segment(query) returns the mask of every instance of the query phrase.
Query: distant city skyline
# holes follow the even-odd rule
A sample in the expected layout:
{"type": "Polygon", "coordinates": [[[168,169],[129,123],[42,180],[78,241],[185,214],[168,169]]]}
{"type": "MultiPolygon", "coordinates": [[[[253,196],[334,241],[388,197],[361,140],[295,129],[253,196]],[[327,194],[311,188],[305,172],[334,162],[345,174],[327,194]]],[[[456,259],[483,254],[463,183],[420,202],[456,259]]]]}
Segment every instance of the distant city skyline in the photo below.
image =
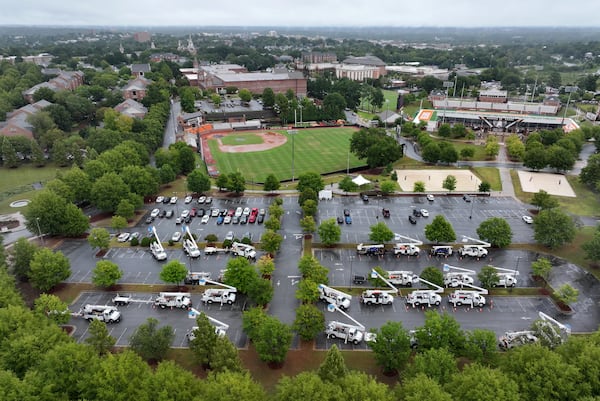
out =
{"type": "Polygon", "coordinates": [[[176,0],[148,0],[141,2],[109,0],[62,0],[58,2],[49,2],[38,0],[26,0],[11,2],[4,0],[0,20],[0,25],[10,25],[123,26],[237,26],[326,27],[368,27],[375,26],[418,27],[422,26],[445,27],[599,27],[600,2],[577,0],[565,2],[549,2],[545,0],[506,0],[502,1],[482,0],[430,0],[426,2],[389,0],[373,2],[354,0],[305,0],[301,1],[273,0],[199,2],[176,0]]]}

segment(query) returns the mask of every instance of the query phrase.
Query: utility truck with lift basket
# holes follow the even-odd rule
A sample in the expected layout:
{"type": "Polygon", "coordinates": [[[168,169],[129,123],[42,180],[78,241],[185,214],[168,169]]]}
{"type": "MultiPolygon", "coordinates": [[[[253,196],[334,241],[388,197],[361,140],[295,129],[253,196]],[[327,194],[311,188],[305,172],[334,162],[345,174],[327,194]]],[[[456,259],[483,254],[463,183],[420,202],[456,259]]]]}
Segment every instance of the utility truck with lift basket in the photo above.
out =
{"type": "Polygon", "coordinates": [[[116,323],[120,322],[121,318],[121,313],[115,306],[87,304],[81,308],[79,312],[71,314],[73,315],[71,316],[83,318],[90,322],[94,320],[98,320],[102,321],[106,323],[116,323]]]}
{"type": "Polygon", "coordinates": [[[361,302],[367,305],[391,305],[393,302],[395,294],[398,294],[398,289],[388,280],[380,274],[375,270],[371,270],[371,278],[379,278],[387,284],[392,290],[366,290],[362,292],[361,297],[361,302]]]}
{"type": "MultiPolygon", "coordinates": [[[[215,333],[220,337],[226,337],[226,332],[229,328],[229,325],[218,320],[212,317],[205,314],[209,321],[215,325],[215,333]]],[[[196,331],[198,328],[198,326],[194,326],[185,334],[186,338],[188,342],[193,341],[196,337],[196,331]]],[[[189,311],[196,316],[200,314],[201,312],[193,308],[189,311]]]]}
{"type": "Polygon", "coordinates": [[[346,310],[350,307],[352,296],[341,291],[335,289],[323,284],[318,284],[319,295],[319,299],[324,301],[330,304],[335,304],[339,309],[346,310]]]}
{"type": "Polygon", "coordinates": [[[158,296],[154,299],[154,305],[159,307],[163,309],[168,308],[174,308],[189,309],[192,305],[191,298],[191,294],[186,292],[160,292],[158,296]]]}
{"type": "Polygon", "coordinates": [[[476,272],[474,270],[443,264],[443,270],[446,274],[444,276],[444,284],[446,287],[450,287],[454,288],[461,287],[465,285],[470,285],[474,284],[474,280],[473,276],[476,272]]]}
{"type": "Polygon", "coordinates": [[[376,338],[375,334],[367,332],[365,326],[360,323],[334,304],[329,304],[327,308],[328,311],[333,312],[338,311],[355,324],[344,323],[337,321],[327,321],[325,333],[328,339],[333,339],[335,338],[344,340],[344,343],[353,343],[354,345],[358,345],[364,340],[368,342],[374,342],[376,338]]]}
{"type": "Polygon", "coordinates": [[[549,344],[561,344],[566,341],[571,332],[570,327],[557,321],[548,315],[540,311],[538,313],[539,319],[532,326],[532,330],[516,331],[507,331],[504,335],[499,337],[499,341],[498,345],[501,350],[506,350],[528,344],[537,342],[541,339],[547,340],[549,344]]]}
{"type": "Polygon", "coordinates": [[[205,279],[210,279],[212,273],[208,272],[188,272],[183,282],[187,285],[199,285],[200,280],[205,279]]]}
{"type": "Polygon", "coordinates": [[[421,282],[428,285],[436,289],[421,289],[415,290],[406,295],[405,302],[406,304],[411,306],[416,307],[423,305],[430,306],[438,306],[441,304],[442,298],[440,294],[444,293],[444,288],[441,287],[420,277],[417,276],[415,282],[416,283],[421,282]]]}
{"type": "Polygon", "coordinates": [[[488,294],[488,290],[468,284],[463,285],[474,289],[472,290],[458,289],[449,295],[448,301],[453,305],[453,307],[459,306],[466,305],[473,307],[483,307],[486,303],[486,298],[483,296],[488,294]]]}
{"type": "Polygon", "coordinates": [[[163,247],[159,238],[156,230],[154,226],[152,226],[151,231],[154,237],[155,241],[151,241],[150,246],[150,250],[154,258],[159,261],[163,261],[167,259],[167,255],[163,247]]]}
{"type": "Polygon", "coordinates": [[[517,283],[517,278],[515,277],[519,275],[519,272],[517,270],[513,270],[496,267],[492,266],[497,272],[498,278],[497,282],[492,285],[495,287],[515,287],[517,283]]]}
{"type": "Polygon", "coordinates": [[[365,245],[361,243],[357,245],[357,253],[361,255],[374,255],[379,256],[384,254],[385,252],[385,248],[383,244],[369,244],[365,245]]]}
{"type": "Polygon", "coordinates": [[[419,246],[424,244],[422,241],[409,237],[398,234],[396,234],[395,238],[403,239],[407,242],[400,242],[395,244],[393,248],[394,255],[418,256],[420,252],[419,246]]]}
{"type": "Polygon", "coordinates": [[[478,258],[483,258],[487,257],[488,253],[487,248],[491,247],[490,243],[480,240],[471,237],[463,236],[463,241],[471,241],[475,244],[466,244],[462,246],[458,249],[459,256],[468,256],[478,258]]]}
{"type": "Polygon", "coordinates": [[[206,279],[200,279],[199,285],[213,284],[226,288],[210,288],[205,290],[202,296],[201,301],[207,304],[218,303],[222,305],[225,304],[232,305],[236,300],[236,296],[237,290],[235,287],[227,285],[223,283],[206,279]]]}
{"type": "Polygon", "coordinates": [[[183,249],[187,256],[193,258],[198,258],[201,254],[200,250],[188,226],[186,224],[185,229],[186,236],[183,242],[183,249]]]}
{"type": "Polygon", "coordinates": [[[418,276],[411,271],[386,271],[387,276],[387,280],[391,283],[395,285],[400,285],[404,286],[411,287],[415,280],[418,276]]]}
{"type": "Polygon", "coordinates": [[[237,242],[233,242],[231,247],[231,251],[234,256],[244,257],[248,259],[252,259],[252,260],[256,259],[256,249],[254,246],[242,243],[237,242]]]}

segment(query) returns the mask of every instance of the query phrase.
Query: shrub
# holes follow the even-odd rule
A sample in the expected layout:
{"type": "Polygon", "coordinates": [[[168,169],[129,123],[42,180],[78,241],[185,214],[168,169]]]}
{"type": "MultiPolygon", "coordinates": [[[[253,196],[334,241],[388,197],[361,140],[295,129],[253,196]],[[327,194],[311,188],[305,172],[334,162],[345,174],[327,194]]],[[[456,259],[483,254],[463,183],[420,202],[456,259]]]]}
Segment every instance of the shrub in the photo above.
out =
{"type": "Polygon", "coordinates": [[[138,238],[133,238],[130,242],[131,246],[137,246],[139,245],[139,241],[138,238]]]}
{"type": "Polygon", "coordinates": [[[141,246],[144,247],[149,247],[150,243],[151,243],[151,239],[148,237],[143,237],[141,241],[141,246]]]}

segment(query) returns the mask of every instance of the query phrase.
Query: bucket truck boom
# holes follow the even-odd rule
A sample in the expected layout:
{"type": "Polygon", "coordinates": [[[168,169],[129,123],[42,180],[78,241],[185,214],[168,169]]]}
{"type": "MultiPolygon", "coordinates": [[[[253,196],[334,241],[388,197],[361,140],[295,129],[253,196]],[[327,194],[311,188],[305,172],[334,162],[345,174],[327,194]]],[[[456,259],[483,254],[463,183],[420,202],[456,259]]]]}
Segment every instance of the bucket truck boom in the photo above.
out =
{"type": "Polygon", "coordinates": [[[161,243],[160,239],[154,226],[152,226],[151,231],[156,241],[150,243],[150,250],[154,258],[159,261],[162,261],[167,259],[167,255],[161,243]]]}
{"type": "Polygon", "coordinates": [[[443,266],[443,270],[446,274],[444,276],[444,285],[447,287],[454,287],[452,288],[460,287],[464,285],[471,285],[474,283],[474,279],[471,275],[477,273],[473,270],[444,264],[443,266]]]}

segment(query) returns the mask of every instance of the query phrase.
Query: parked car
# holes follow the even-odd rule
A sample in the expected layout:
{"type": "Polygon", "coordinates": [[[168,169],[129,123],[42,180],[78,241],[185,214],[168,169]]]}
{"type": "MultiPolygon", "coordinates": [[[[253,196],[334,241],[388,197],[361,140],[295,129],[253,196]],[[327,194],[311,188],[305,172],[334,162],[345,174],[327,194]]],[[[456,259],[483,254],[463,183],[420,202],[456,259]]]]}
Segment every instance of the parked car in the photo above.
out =
{"type": "Polygon", "coordinates": [[[135,232],[131,233],[131,234],[129,238],[130,241],[134,239],[135,237],[135,239],[139,239],[140,237],[140,233],[138,232],[135,232]]]}
{"type": "Polygon", "coordinates": [[[522,218],[524,222],[528,224],[532,224],[533,222],[533,218],[531,216],[523,215],[522,218]]]}
{"type": "Polygon", "coordinates": [[[184,202],[186,204],[188,204],[192,202],[193,198],[193,197],[188,195],[188,196],[185,197],[184,202]]]}
{"type": "Polygon", "coordinates": [[[350,216],[350,212],[349,209],[344,209],[343,212],[344,216],[350,216]]]}
{"type": "Polygon", "coordinates": [[[227,215],[231,217],[232,216],[235,214],[235,210],[233,209],[229,209],[227,213],[227,215]]]}
{"type": "Polygon", "coordinates": [[[338,216],[337,219],[337,223],[339,224],[343,224],[344,222],[344,217],[340,216],[338,216]]]}
{"type": "Polygon", "coordinates": [[[171,196],[170,203],[172,204],[176,204],[178,200],[178,197],[176,196],[172,197],[171,196]]]}
{"type": "Polygon", "coordinates": [[[233,231],[230,231],[226,234],[225,239],[226,240],[228,240],[233,241],[234,237],[234,235],[233,231]]]}
{"type": "Polygon", "coordinates": [[[237,217],[241,217],[243,213],[243,208],[241,207],[237,207],[234,214],[237,217]]]}
{"type": "Polygon", "coordinates": [[[197,209],[196,208],[192,208],[189,213],[189,216],[194,217],[196,217],[197,213],[197,209]]]}
{"type": "Polygon", "coordinates": [[[154,220],[155,219],[151,216],[148,216],[145,221],[146,224],[151,224],[154,220]]]}
{"type": "Polygon", "coordinates": [[[250,209],[249,207],[245,207],[242,214],[244,216],[248,216],[250,213],[250,209]]]}
{"type": "Polygon", "coordinates": [[[165,217],[169,219],[172,218],[174,213],[173,210],[168,210],[166,213],[165,217]]]}
{"type": "Polygon", "coordinates": [[[169,204],[171,200],[171,198],[169,197],[164,197],[163,200],[163,204],[169,204]]]}
{"type": "Polygon", "coordinates": [[[219,211],[220,213],[219,209],[212,209],[211,212],[211,217],[218,217],[219,215],[219,211]]]}
{"type": "Polygon", "coordinates": [[[202,217],[201,222],[201,224],[207,224],[210,218],[211,217],[207,214],[206,214],[202,217]]]}
{"type": "Polygon", "coordinates": [[[240,224],[246,224],[248,221],[248,217],[247,215],[243,215],[240,219],[240,224]]]}
{"type": "Polygon", "coordinates": [[[409,214],[408,219],[411,224],[417,224],[417,221],[415,217],[411,215],[410,216],[409,214]]]}
{"type": "Polygon", "coordinates": [[[264,215],[266,214],[266,210],[263,208],[262,207],[259,211],[259,215],[265,216],[264,215]]]}
{"type": "Polygon", "coordinates": [[[426,197],[428,201],[433,202],[435,198],[434,195],[430,194],[429,193],[426,197]]]}
{"type": "Polygon", "coordinates": [[[471,202],[472,200],[470,196],[464,195],[463,196],[463,200],[466,202],[471,202]]]}
{"type": "Polygon", "coordinates": [[[183,220],[186,224],[190,224],[192,220],[192,218],[189,214],[188,216],[183,219],[183,220]]]}
{"type": "Polygon", "coordinates": [[[224,216],[221,216],[221,215],[217,217],[217,219],[216,224],[219,225],[223,224],[224,220],[224,216]]]}
{"type": "Polygon", "coordinates": [[[262,224],[264,221],[264,215],[260,215],[260,213],[257,218],[257,222],[258,224],[262,224]]]}
{"type": "Polygon", "coordinates": [[[161,210],[158,216],[160,218],[164,218],[166,216],[167,212],[167,211],[163,209],[164,210],[161,210]]]}
{"type": "Polygon", "coordinates": [[[125,242],[129,240],[130,236],[130,234],[125,232],[118,235],[117,240],[119,242],[125,242]]]}
{"type": "Polygon", "coordinates": [[[182,233],[180,231],[176,231],[171,238],[171,239],[173,242],[177,242],[181,239],[182,235],[182,233]]]}
{"type": "Polygon", "coordinates": [[[219,215],[222,216],[226,216],[228,212],[228,210],[226,209],[221,209],[219,215]]]}
{"type": "Polygon", "coordinates": [[[345,220],[346,224],[352,224],[352,220],[351,216],[347,215],[349,216],[345,216],[345,220]]]}
{"type": "Polygon", "coordinates": [[[420,211],[422,216],[425,217],[429,217],[429,213],[428,210],[424,209],[421,209],[420,211]]]}
{"type": "Polygon", "coordinates": [[[223,223],[226,224],[230,224],[232,219],[232,217],[228,215],[226,216],[224,216],[224,220],[223,223]]]}
{"type": "Polygon", "coordinates": [[[206,213],[205,214],[205,209],[201,208],[200,208],[198,209],[197,209],[196,213],[198,217],[203,217],[206,213]]]}
{"type": "Polygon", "coordinates": [[[383,208],[382,210],[382,214],[384,218],[389,218],[390,216],[390,210],[386,208],[383,208]]]}
{"type": "Polygon", "coordinates": [[[177,217],[175,221],[176,226],[177,225],[181,224],[183,220],[182,219],[181,217],[177,217]]]}
{"type": "Polygon", "coordinates": [[[205,202],[205,204],[211,204],[212,202],[212,198],[210,197],[206,197],[205,202]]]}
{"type": "Polygon", "coordinates": [[[154,218],[157,217],[158,217],[159,213],[160,213],[160,209],[156,208],[152,210],[150,216],[154,218]]]}
{"type": "Polygon", "coordinates": [[[419,209],[413,209],[413,212],[412,213],[414,217],[421,217],[422,215],[421,210],[419,209]]]}
{"type": "Polygon", "coordinates": [[[183,210],[181,214],[182,219],[183,218],[187,218],[185,217],[189,216],[189,212],[190,214],[189,210],[183,210]]]}
{"type": "Polygon", "coordinates": [[[156,199],[156,203],[163,203],[164,199],[164,196],[158,196],[156,199]]]}
{"type": "Polygon", "coordinates": [[[248,219],[248,223],[253,224],[256,222],[257,215],[255,214],[251,214],[248,219]]]}
{"type": "Polygon", "coordinates": [[[206,200],[206,196],[200,196],[197,201],[198,204],[204,204],[206,200]]]}
{"type": "Polygon", "coordinates": [[[232,224],[239,224],[240,220],[240,217],[234,215],[232,218],[232,224]]]}
{"type": "Polygon", "coordinates": [[[362,202],[369,202],[369,200],[368,195],[364,194],[360,196],[362,197],[360,198],[364,201],[362,202]]]}

